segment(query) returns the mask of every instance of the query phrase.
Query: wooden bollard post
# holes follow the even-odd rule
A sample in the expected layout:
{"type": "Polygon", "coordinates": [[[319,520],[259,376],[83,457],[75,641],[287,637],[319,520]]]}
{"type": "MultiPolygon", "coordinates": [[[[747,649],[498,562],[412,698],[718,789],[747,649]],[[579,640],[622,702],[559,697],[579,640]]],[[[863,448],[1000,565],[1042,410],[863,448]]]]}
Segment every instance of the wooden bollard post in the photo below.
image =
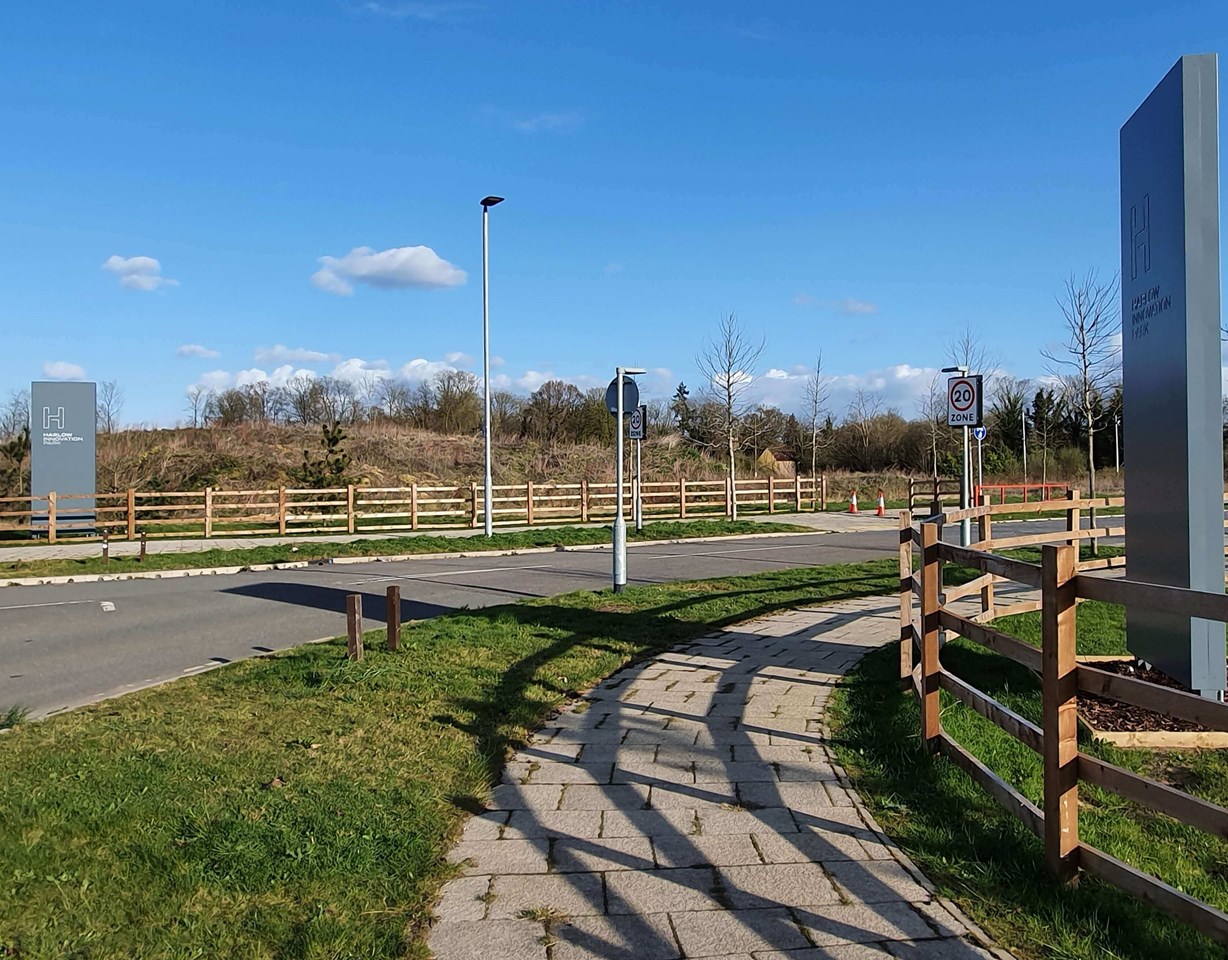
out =
{"type": "Polygon", "coordinates": [[[1079,864],[1076,633],[1076,591],[1074,583],[1079,548],[1074,545],[1045,545],[1042,549],[1042,668],[1044,858],[1046,866],[1060,881],[1073,881],[1077,877],[1079,864]]]}
{"type": "Polygon", "coordinates": [[[50,491],[47,498],[48,506],[48,520],[47,524],[48,544],[55,544],[57,537],[57,495],[56,491],[50,491]]]}
{"type": "Polygon", "coordinates": [[[362,594],[348,594],[346,600],[347,624],[347,656],[352,660],[361,661],[363,656],[362,629],[362,594]]]}
{"type": "Polygon", "coordinates": [[[147,551],[147,536],[146,532],[142,530],[139,535],[140,536],[139,553],[139,562],[145,562],[147,551]]]}
{"type": "Polygon", "coordinates": [[[921,701],[922,743],[931,750],[936,750],[941,729],[939,691],[940,670],[939,651],[941,564],[938,553],[939,524],[925,522],[922,526],[922,590],[921,623],[922,628],[921,665],[922,676],[921,701]]]}
{"type": "Polygon", "coordinates": [[[130,542],[135,539],[136,523],[135,490],[134,487],[127,490],[126,507],[127,538],[130,542]]]}
{"type": "MultiPolygon", "coordinates": [[[[982,618],[985,622],[995,618],[995,589],[993,580],[991,576],[988,583],[981,591],[981,604],[982,618]]],[[[978,518],[978,533],[979,539],[978,550],[987,551],[992,548],[992,514],[986,512],[978,518]]],[[[979,506],[988,509],[991,505],[992,495],[983,492],[979,506]]]]}
{"type": "Polygon", "coordinates": [[[387,587],[386,600],[386,613],[387,635],[386,646],[388,651],[395,651],[399,649],[399,637],[401,625],[401,608],[400,589],[399,585],[391,585],[387,587]]]}
{"type": "Polygon", "coordinates": [[[821,489],[820,510],[824,513],[827,509],[828,487],[826,473],[821,478],[820,485],[821,489]]]}
{"type": "Polygon", "coordinates": [[[775,480],[774,476],[769,476],[768,481],[768,510],[769,514],[775,514],[776,496],[775,480]]]}
{"type": "Polygon", "coordinates": [[[102,557],[104,565],[109,565],[109,533],[106,531],[102,531],[102,557]]]}
{"type": "Polygon", "coordinates": [[[581,479],[580,503],[581,513],[581,522],[586,524],[589,520],[589,500],[588,479],[581,479]]]}
{"type": "Polygon", "coordinates": [[[912,521],[911,513],[907,510],[902,510],[899,517],[899,556],[900,578],[899,588],[900,618],[900,678],[906,686],[910,683],[914,661],[913,616],[913,597],[912,558],[913,554],[912,521]]]}

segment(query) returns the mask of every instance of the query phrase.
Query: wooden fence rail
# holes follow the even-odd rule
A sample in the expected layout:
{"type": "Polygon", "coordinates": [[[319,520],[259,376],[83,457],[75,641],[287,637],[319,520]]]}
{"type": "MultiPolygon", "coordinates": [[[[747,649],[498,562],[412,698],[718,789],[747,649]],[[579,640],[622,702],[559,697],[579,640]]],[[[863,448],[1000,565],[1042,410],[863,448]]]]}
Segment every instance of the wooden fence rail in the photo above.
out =
{"type": "Polygon", "coordinates": [[[1228,915],[1079,840],[1079,782],[1090,783],[1217,837],[1228,838],[1228,809],[1080,752],[1077,741],[1077,697],[1088,692],[1191,721],[1216,730],[1228,730],[1228,705],[1177,690],[1102,670],[1076,661],[1076,605],[1086,599],[1228,622],[1228,597],[1222,594],[1087,575],[1078,562],[1078,545],[1088,532],[1078,524],[1078,510],[1123,505],[1120,498],[1083,500],[1071,490],[1062,506],[1074,518],[1062,531],[1046,536],[993,540],[988,531],[994,514],[1019,512],[1010,505],[989,506],[987,497],[978,508],[942,512],[917,525],[907,510],[900,515],[900,676],[919,696],[922,741],[960,766],[1005,809],[1041,838],[1046,866],[1059,878],[1070,882],[1083,870],[1191,926],[1221,944],[1228,945],[1228,915]],[[1043,801],[1038,807],[946,733],[941,724],[940,689],[948,693],[1042,756],[1043,801]],[[1039,675],[1042,689],[1042,725],[1036,725],[942,668],[939,636],[945,629],[1025,666],[1039,675]],[[991,554],[984,549],[958,547],[941,542],[941,528],[968,515],[982,520],[980,546],[1041,545],[1040,565],[991,554]],[[1041,610],[1043,642],[1039,650],[986,624],[989,619],[1025,609],[1041,610]],[[994,586],[1007,580],[1040,590],[1041,600],[995,608],[994,586]],[[971,583],[943,592],[943,563],[952,563],[981,572],[971,583]],[[947,608],[947,603],[981,594],[981,615],[970,618],[947,608]],[[917,547],[920,551],[919,578],[913,575],[917,547]],[[914,618],[915,597],[920,599],[920,622],[914,618]]]}
{"type": "MultiPolygon", "coordinates": [[[[53,492],[34,496],[0,498],[0,532],[15,531],[46,537],[50,543],[66,534],[98,534],[135,540],[142,531],[152,538],[202,536],[206,538],[319,533],[380,533],[482,526],[485,490],[477,483],[451,485],[412,484],[406,487],[344,486],[322,489],[282,487],[253,490],[148,491],[131,489],[120,493],[88,495],[53,492]],[[94,499],[93,510],[76,501],[94,499]]],[[[646,482],[624,487],[624,512],[630,517],[636,491],[640,496],[645,519],[688,519],[729,516],[734,502],[741,511],[775,513],[827,509],[828,477],[814,478],[739,478],[734,490],[726,480],[696,481],[684,479],[646,482]]],[[[491,489],[491,522],[503,526],[610,520],[616,512],[616,483],[582,481],[493,485],[491,489]]]]}

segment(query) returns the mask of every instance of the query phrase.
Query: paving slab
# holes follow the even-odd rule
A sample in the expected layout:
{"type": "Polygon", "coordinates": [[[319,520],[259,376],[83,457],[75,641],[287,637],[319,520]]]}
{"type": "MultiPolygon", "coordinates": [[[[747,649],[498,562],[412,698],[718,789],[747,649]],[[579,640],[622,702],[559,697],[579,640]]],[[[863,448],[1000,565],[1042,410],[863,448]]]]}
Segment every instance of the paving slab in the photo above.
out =
{"type": "Polygon", "coordinates": [[[695,641],[619,673],[585,695],[580,708],[562,711],[511,759],[483,814],[470,819],[448,858],[465,872],[443,887],[428,945],[439,960],[814,960],[987,960],[984,936],[942,901],[857,802],[845,776],[826,749],[824,712],[830,690],[862,652],[898,639],[896,598],[872,598],[782,614],[695,641]]]}

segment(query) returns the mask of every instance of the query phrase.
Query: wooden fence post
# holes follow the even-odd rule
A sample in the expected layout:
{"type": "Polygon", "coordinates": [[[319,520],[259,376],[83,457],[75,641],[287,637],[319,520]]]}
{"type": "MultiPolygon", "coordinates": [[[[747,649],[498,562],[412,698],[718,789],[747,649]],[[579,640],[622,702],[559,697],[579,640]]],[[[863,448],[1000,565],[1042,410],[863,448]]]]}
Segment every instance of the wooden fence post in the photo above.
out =
{"type": "Polygon", "coordinates": [[[1079,851],[1076,638],[1076,592],[1074,582],[1078,553],[1077,547],[1070,545],[1045,545],[1042,549],[1042,687],[1044,794],[1044,854],[1046,866],[1062,881],[1073,881],[1077,876],[1079,851]]]}
{"type": "Polygon", "coordinates": [[[774,476],[769,476],[768,481],[768,510],[769,514],[775,513],[775,496],[776,492],[775,485],[775,480],[774,476]]]}
{"type": "Polygon", "coordinates": [[[478,521],[478,486],[476,482],[471,483],[470,524],[470,528],[476,528],[478,521]]]}
{"type": "Polygon", "coordinates": [[[410,512],[411,516],[411,530],[417,531],[419,525],[418,508],[418,485],[412,482],[411,487],[410,512]]]}
{"type": "Polygon", "coordinates": [[[921,666],[922,674],[921,699],[922,741],[930,750],[937,749],[937,738],[941,732],[939,686],[939,654],[941,563],[938,553],[939,525],[935,523],[924,523],[921,528],[922,536],[922,637],[921,666]]]}
{"type": "Polygon", "coordinates": [[[54,491],[50,491],[47,498],[48,506],[48,543],[53,544],[56,542],[57,526],[56,514],[57,510],[57,493],[54,491]]]}
{"type": "Polygon", "coordinates": [[[287,529],[287,505],[286,488],[281,485],[278,490],[278,524],[279,534],[285,536],[287,529]]]}
{"type": "MultiPolygon", "coordinates": [[[[1066,524],[1067,533],[1077,532],[1081,526],[1081,510],[1077,508],[1067,509],[1066,524]]],[[[1079,499],[1081,495],[1079,489],[1069,489],[1067,496],[1067,501],[1075,501],[1079,499]]],[[[1069,541],[1077,546],[1081,542],[1077,539],[1073,539],[1069,541]]]]}
{"type": "Polygon", "coordinates": [[[801,477],[795,474],[794,479],[794,512],[802,512],[802,486],[801,477]]]}
{"type": "Polygon", "coordinates": [[[135,505],[135,490],[130,487],[127,491],[126,517],[127,523],[127,538],[130,542],[135,539],[136,512],[135,505]]]}
{"type": "Polygon", "coordinates": [[[363,657],[362,626],[362,594],[348,594],[346,600],[347,624],[347,656],[352,660],[361,661],[363,657]]]}
{"type": "Polygon", "coordinates": [[[679,488],[678,492],[679,500],[679,520],[685,520],[687,515],[686,492],[686,480],[684,477],[679,479],[679,488]]]}
{"type": "MultiPolygon", "coordinates": [[[[995,615],[995,587],[992,578],[988,584],[981,589],[981,608],[983,620],[992,620],[995,615]]],[[[978,518],[978,534],[980,542],[978,548],[985,551],[990,550],[992,539],[992,517],[991,513],[986,513],[978,518]]],[[[981,496],[980,507],[989,508],[991,504],[992,495],[984,492],[981,496]]]]}
{"type": "Polygon", "coordinates": [[[534,524],[534,485],[532,481],[528,481],[526,485],[526,502],[527,522],[530,527],[534,524]]]}
{"type": "Polygon", "coordinates": [[[900,540],[899,555],[900,651],[900,679],[907,684],[910,680],[913,667],[913,637],[912,622],[913,600],[912,573],[912,520],[910,511],[902,510],[899,519],[899,532],[900,540]]]}
{"type": "Polygon", "coordinates": [[[356,518],[355,517],[355,487],[352,483],[347,486],[347,532],[351,534],[355,533],[356,518]]]}
{"type": "Polygon", "coordinates": [[[400,589],[399,585],[389,585],[386,592],[386,615],[387,635],[386,646],[388,651],[395,651],[399,649],[399,637],[401,625],[401,608],[400,589]]]}
{"type": "Polygon", "coordinates": [[[586,523],[589,521],[589,496],[588,483],[587,479],[581,479],[580,505],[581,509],[581,522],[586,523]]]}
{"type": "Polygon", "coordinates": [[[727,476],[725,485],[726,501],[726,519],[732,519],[734,512],[734,508],[736,496],[736,487],[734,478],[727,476]]]}
{"type": "Polygon", "coordinates": [[[213,487],[205,487],[204,514],[204,534],[205,538],[210,538],[213,534],[213,487]]]}
{"type": "Polygon", "coordinates": [[[821,477],[821,491],[820,508],[821,512],[826,512],[827,508],[828,488],[827,476],[824,473],[821,477]]]}

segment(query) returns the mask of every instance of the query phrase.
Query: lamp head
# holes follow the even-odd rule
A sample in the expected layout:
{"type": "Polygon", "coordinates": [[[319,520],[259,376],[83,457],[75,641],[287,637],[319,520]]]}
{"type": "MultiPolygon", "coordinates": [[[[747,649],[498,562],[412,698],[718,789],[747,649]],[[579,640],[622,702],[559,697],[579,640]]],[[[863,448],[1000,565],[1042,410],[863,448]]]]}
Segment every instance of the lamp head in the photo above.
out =
{"type": "Polygon", "coordinates": [[[503,202],[504,198],[496,196],[487,196],[480,201],[482,208],[488,208],[503,202]]]}

